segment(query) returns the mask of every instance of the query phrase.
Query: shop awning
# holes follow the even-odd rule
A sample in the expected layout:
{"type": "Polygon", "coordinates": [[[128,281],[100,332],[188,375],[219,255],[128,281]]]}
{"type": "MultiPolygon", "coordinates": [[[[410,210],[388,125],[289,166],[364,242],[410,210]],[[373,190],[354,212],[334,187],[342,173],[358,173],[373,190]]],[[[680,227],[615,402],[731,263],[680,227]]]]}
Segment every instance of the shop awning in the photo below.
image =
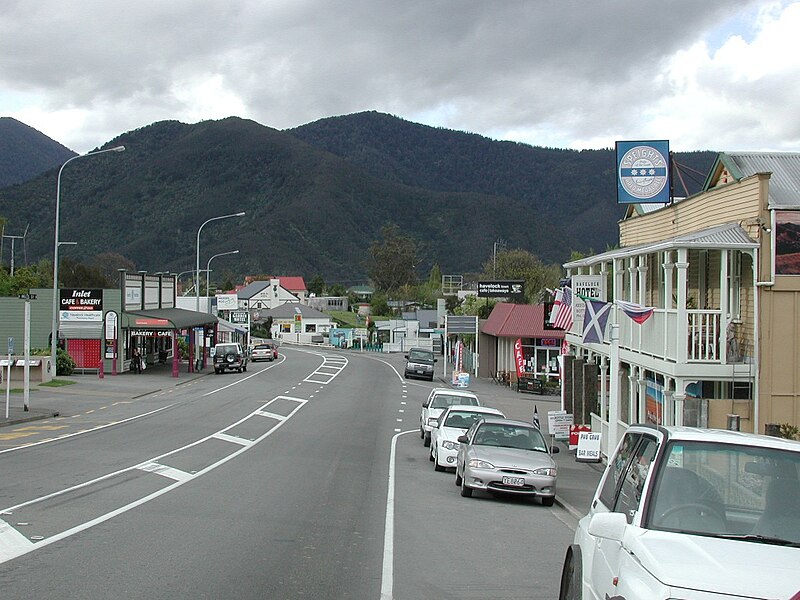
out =
{"type": "Polygon", "coordinates": [[[121,327],[128,328],[150,330],[179,330],[216,324],[219,320],[216,316],[206,313],[177,308],[167,308],[163,309],[156,309],[132,311],[122,312],[121,327]]]}

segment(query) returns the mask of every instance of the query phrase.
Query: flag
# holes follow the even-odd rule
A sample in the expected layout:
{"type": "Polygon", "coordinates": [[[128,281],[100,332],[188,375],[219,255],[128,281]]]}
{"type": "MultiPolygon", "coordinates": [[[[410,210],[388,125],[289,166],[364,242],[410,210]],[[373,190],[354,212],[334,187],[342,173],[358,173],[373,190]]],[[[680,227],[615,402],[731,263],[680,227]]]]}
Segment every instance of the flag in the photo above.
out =
{"type": "Polygon", "coordinates": [[[548,324],[553,325],[557,316],[562,302],[563,294],[560,288],[554,291],[548,289],[549,292],[554,295],[554,300],[549,317],[548,318],[548,324]]]}
{"type": "Polygon", "coordinates": [[[585,299],[586,309],[584,317],[583,334],[583,343],[588,343],[593,342],[598,343],[602,343],[604,338],[604,331],[609,317],[612,304],[595,300],[585,299]]]}
{"type": "Polygon", "coordinates": [[[620,307],[625,314],[638,324],[643,324],[654,313],[654,307],[648,307],[633,303],[621,300],[615,300],[615,304],[620,307]]]}
{"type": "Polygon", "coordinates": [[[569,330],[572,326],[573,322],[572,307],[572,291],[567,285],[561,289],[561,299],[556,298],[556,302],[558,303],[558,311],[552,323],[554,327],[564,330],[569,330]]]}
{"type": "Polygon", "coordinates": [[[538,414],[538,410],[536,406],[535,404],[532,422],[534,426],[538,429],[540,429],[540,423],[538,414]]]}

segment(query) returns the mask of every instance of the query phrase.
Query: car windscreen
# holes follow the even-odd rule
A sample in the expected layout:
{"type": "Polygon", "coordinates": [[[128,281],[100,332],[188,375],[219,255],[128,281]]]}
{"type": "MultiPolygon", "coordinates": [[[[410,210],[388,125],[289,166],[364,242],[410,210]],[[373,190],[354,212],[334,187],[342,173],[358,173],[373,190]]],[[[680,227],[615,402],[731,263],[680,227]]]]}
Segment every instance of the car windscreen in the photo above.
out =
{"type": "Polygon", "coordinates": [[[547,445],[540,431],[532,426],[485,423],[478,428],[474,436],[472,443],[476,445],[494,446],[547,452],[547,445]]]}
{"type": "Polygon", "coordinates": [[[233,344],[227,345],[218,345],[216,348],[216,353],[222,355],[229,353],[237,353],[238,351],[237,346],[233,344]]]}
{"type": "Polygon", "coordinates": [[[436,394],[430,404],[430,408],[446,408],[455,405],[468,405],[477,406],[478,402],[475,397],[443,394],[436,394]]]}
{"type": "Polygon", "coordinates": [[[770,543],[780,540],[800,546],[800,453],[780,449],[731,444],[674,440],[667,447],[647,505],[647,526],[654,529],[728,537],[748,541],[770,543]]]}
{"type": "Polygon", "coordinates": [[[448,415],[444,424],[445,427],[449,427],[467,429],[473,425],[477,420],[484,417],[485,413],[472,412],[468,411],[451,411],[448,415]]]}
{"type": "Polygon", "coordinates": [[[423,361],[432,362],[433,358],[432,353],[424,351],[417,351],[413,350],[410,351],[408,360],[413,361],[423,361]]]}

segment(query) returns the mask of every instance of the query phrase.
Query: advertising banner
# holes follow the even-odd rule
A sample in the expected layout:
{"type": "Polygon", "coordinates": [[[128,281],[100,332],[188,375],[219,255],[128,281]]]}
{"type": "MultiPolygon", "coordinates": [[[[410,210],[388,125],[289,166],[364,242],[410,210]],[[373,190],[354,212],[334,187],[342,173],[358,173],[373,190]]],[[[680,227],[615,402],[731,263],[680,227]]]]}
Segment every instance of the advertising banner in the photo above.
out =
{"type": "Polygon", "coordinates": [[[617,202],[621,204],[626,203],[668,203],[670,199],[670,177],[669,142],[665,140],[657,141],[616,141],[617,192],[617,202]]]}
{"type": "Polygon", "coordinates": [[[522,341],[519,337],[514,344],[514,354],[517,376],[522,377],[525,372],[525,368],[523,351],[522,346],[522,341]]]}
{"type": "Polygon", "coordinates": [[[487,298],[508,298],[520,302],[524,300],[524,280],[515,280],[511,281],[478,281],[477,296],[487,298]]]}
{"type": "Polygon", "coordinates": [[[217,294],[216,297],[218,310],[236,310],[238,307],[238,296],[235,294],[217,294]]]}
{"type": "Polygon", "coordinates": [[[103,321],[103,289],[78,289],[64,288],[59,290],[60,299],[59,308],[59,320],[66,322],[97,322],[99,323],[103,321]]]}

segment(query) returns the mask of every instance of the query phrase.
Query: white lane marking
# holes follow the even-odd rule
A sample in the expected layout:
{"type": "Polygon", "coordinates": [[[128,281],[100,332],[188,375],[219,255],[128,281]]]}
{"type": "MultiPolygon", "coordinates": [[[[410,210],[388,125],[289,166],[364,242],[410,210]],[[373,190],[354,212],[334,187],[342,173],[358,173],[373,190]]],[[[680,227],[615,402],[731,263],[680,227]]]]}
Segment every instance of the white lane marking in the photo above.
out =
{"type": "Polygon", "coordinates": [[[220,432],[213,434],[213,438],[248,447],[254,443],[250,440],[236,436],[231,435],[220,432]]]}
{"type": "MultiPolygon", "coordinates": [[[[285,420],[279,421],[270,429],[247,445],[241,447],[237,450],[186,478],[179,480],[133,502],[64,531],[27,546],[19,544],[19,532],[7,531],[14,528],[0,528],[0,564],[9,560],[64,539],[118,516],[165,494],[193,479],[201,476],[237,457],[278,430],[290,418],[308,402],[304,399],[282,396],[277,396],[265,404],[260,410],[281,399],[294,401],[298,405],[290,411],[285,420]]],[[[238,425],[252,416],[258,411],[253,412],[222,430],[179,448],[133,466],[125,468],[68,488],[3,509],[2,513],[12,513],[18,509],[29,506],[82,489],[124,473],[142,469],[152,469],[154,464],[159,464],[162,459],[202,443],[238,425]]]]}
{"type": "Polygon", "coordinates": [[[279,414],[261,410],[258,410],[254,413],[260,416],[266,417],[281,421],[286,419],[287,417],[279,414]]]}
{"type": "MultiPolygon", "coordinates": [[[[112,422],[87,429],[74,432],[57,437],[30,443],[11,448],[0,450],[0,454],[16,451],[51,442],[53,441],[62,440],[82,434],[107,428],[112,426],[130,422],[144,417],[152,415],[172,407],[176,404],[170,404],[154,410],[122,420],[112,422]]],[[[75,415],[69,418],[76,418],[82,415],[75,415]]]]}
{"type": "Polygon", "coordinates": [[[29,551],[33,548],[34,544],[23,535],[4,521],[0,519],[0,557],[10,554],[16,555],[25,553],[29,551]]]}
{"type": "Polygon", "coordinates": [[[241,377],[230,383],[221,387],[203,394],[202,397],[210,396],[211,395],[227,389],[250,379],[251,378],[256,377],[264,373],[285,361],[285,358],[277,363],[274,361],[268,366],[247,376],[241,377]]]}
{"type": "Polygon", "coordinates": [[[171,467],[153,462],[139,467],[140,470],[160,475],[176,481],[184,481],[194,478],[193,474],[171,467]]]}
{"type": "Polygon", "coordinates": [[[384,545],[383,561],[380,600],[392,600],[393,586],[393,582],[394,518],[395,471],[395,469],[397,439],[402,435],[415,432],[415,429],[394,434],[392,440],[390,453],[388,477],[388,485],[385,522],[384,545]]]}

